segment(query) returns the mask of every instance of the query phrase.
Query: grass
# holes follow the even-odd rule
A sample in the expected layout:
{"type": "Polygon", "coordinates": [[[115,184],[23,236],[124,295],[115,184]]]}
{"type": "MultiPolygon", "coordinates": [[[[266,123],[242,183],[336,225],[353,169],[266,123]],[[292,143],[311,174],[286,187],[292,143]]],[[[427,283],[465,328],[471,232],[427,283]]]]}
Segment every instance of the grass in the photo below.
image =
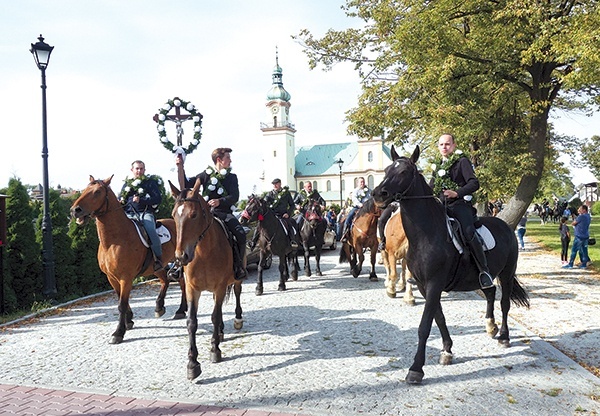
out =
{"type": "MultiPolygon", "coordinates": [[[[526,230],[526,238],[531,241],[539,243],[547,250],[556,254],[560,260],[561,245],[560,236],[558,229],[558,223],[547,223],[542,226],[540,219],[536,216],[531,216],[528,220],[526,230]]],[[[588,254],[593,263],[600,263],[600,245],[588,246],[588,254]]],[[[600,221],[595,221],[592,217],[592,222],[590,226],[590,236],[598,238],[600,235],[600,221]]],[[[569,257],[573,239],[573,228],[571,225],[572,221],[567,221],[571,235],[571,243],[569,247],[569,257]]],[[[579,260],[579,256],[576,257],[576,265],[579,260]]]]}

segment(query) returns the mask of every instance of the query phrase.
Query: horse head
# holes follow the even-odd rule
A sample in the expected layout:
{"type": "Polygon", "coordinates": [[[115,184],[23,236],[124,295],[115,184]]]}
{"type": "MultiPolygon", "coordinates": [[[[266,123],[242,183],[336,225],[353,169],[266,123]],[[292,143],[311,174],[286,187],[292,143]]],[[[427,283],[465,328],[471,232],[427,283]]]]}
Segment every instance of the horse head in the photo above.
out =
{"type": "Polygon", "coordinates": [[[204,198],[200,195],[199,190],[201,184],[198,178],[193,188],[180,191],[169,181],[171,189],[172,195],[176,198],[172,214],[177,230],[177,237],[175,255],[175,263],[179,266],[185,266],[193,259],[197,243],[202,240],[211,225],[214,221],[214,218],[210,211],[210,208],[204,198]]]}
{"type": "Polygon", "coordinates": [[[79,197],[73,204],[70,210],[71,217],[75,219],[78,225],[86,224],[90,217],[96,217],[108,212],[110,194],[116,199],[109,186],[114,175],[104,180],[97,180],[90,174],[90,182],[79,197]]]}
{"type": "Polygon", "coordinates": [[[315,200],[311,200],[307,206],[305,214],[305,219],[312,225],[310,226],[314,226],[319,222],[323,221],[322,210],[320,204],[315,200]]]}
{"type": "Polygon", "coordinates": [[[416,180],[419,175],[416,164],[420,154],[420,149],[418,145],[410,158],[399,156],[395,150],[394,146],[391,146],[391,152],[393,163],[386,168],[383,180],[372,192],[373,199],[376,205],[382,209],[388,206],[391,202],[396,201],[409,194],[414,185],[416,180]]]}
{"type": "Polygon", "coordinates": [[[253,194],[248,197],[248,202],[244,210],[241,215],[240,223],[243,225],[256,221],[262,221],[266,212],[267,207],[265,201],[261,198],[253,194]]]}

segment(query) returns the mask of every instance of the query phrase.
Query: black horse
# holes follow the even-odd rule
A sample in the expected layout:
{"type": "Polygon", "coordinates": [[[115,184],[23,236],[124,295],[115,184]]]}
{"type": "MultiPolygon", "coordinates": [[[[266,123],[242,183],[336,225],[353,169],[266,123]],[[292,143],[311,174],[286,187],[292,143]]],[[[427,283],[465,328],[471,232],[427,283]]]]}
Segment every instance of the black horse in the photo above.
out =
{"type": "Polygon", "coordinates": [[[327,226],[327,222],[323,217],[321,207],[317,201],[311,201],[307,206],[301,228],[300,233],[304,255],[305,265],[304,263],[305,276],[309,277],[312,275],[310,265],[310,249],[314,247],[316,266],[316,275],[323,276],[320,267],[320,260],[322,248],[324,242],[324,238],[327,226]]]}
{"type": "MultiPolygon", "coordinates": [[[[292,280],[297,280],[299,266],[297,258],[297,250],[292,247],[284,226],[284,225],[271,209],[266,201],[252,194],[248,199],[246,207],[241,217],[241,223],[246,224],[254,221],[258,221],[258,226],[259,238],[258,242],[260,249],[260,259],[258,263],[258,277],[255,295],[263,295],[263,269],[264,261],[270,253],[279,257],[279,267],[280,277],[278,291],[286,291],[286,282],[290,276],[289,271],[288,262],[293,269],[291,274],[292,280]]],[[[294,237],[299,244],[299,235],[296,233],[294,237]]]]}
{"type": "MultiPolygon", "coordinates": [[[[478,277],[479,272],[474,262],[466,252],[461,256],[449,238],[446,223],[446,212],[441,202],[433,196],[431,189],[419,173],[416,165],[420,152],[418,145],[411,158],[399,157],[393,147],[391,151],[394,163],[386,168],[384,180],[373,191],[373,199],[383,208],[393,201],[399,201],[402,212],[402,223],[409,242],[409,246],[406,258],[419,290],[425,299],[425,305],[418,331],[419,337],[417,351],[406,378],[407,383],[420,384],[424,375],[423,369],[426,355],[426,345],[434,318],[440,331],[443,342],[440,364],[450,364],[452,360],[452,342],[441,307],[441,295],[443,291],[473,291],[481,288],[478,277]]],[[[486,253],[491,274],[498,277],[502,290],[501,306],[502,312],[502,322],[498,340],[499,344],[506,347],[510,346],[509,332],[507,323],[511,300],[518,306],[529,307],[529,297],[515,276],[518,257],[518,246],[514,233],[507,224],[497,217],[485,217],[480,220],[491,232],[495,240],[495,246],[486,253]]],[[[488,334],[493,337],[499,332],[494,319],[494,303],[496,291],[496,286],[483,290],[487,301],[486,317],[488,334]]]]}

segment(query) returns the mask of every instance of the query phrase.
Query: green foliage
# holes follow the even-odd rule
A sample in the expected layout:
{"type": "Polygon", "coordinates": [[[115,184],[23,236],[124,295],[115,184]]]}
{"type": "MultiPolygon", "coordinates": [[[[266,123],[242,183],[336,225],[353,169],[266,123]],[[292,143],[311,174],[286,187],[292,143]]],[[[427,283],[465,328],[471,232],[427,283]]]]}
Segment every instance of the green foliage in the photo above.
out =
{"type": "Polygon", "coordinates": [[[596,178],[600,177],[600,152],[597,151],[600,145],[600,136],[594,134],[582,147],[581,154],[585,162],[590,168],[592,172],[596,178]]]}

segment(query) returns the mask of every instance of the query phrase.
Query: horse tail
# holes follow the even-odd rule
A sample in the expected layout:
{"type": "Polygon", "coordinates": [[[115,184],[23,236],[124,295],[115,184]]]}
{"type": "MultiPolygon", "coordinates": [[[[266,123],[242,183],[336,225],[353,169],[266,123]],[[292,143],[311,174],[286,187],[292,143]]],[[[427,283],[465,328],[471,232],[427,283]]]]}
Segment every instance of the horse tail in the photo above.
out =
{"type": "Polygon", "coordinates": [[[510,296],[510,300],[517,306],[529,308],[530,306],[530,301],[529,296],[525,290],[521,285],[519,281],[516,276],[514,276],[513,287],[510,296]]]}
{"type": "Polygon", "coordinates": [[[344,248],[345,243],[341,248],[340,250],[339,263],[344,263],[349,262],[349,260],[345,249],[344,248]]]}

